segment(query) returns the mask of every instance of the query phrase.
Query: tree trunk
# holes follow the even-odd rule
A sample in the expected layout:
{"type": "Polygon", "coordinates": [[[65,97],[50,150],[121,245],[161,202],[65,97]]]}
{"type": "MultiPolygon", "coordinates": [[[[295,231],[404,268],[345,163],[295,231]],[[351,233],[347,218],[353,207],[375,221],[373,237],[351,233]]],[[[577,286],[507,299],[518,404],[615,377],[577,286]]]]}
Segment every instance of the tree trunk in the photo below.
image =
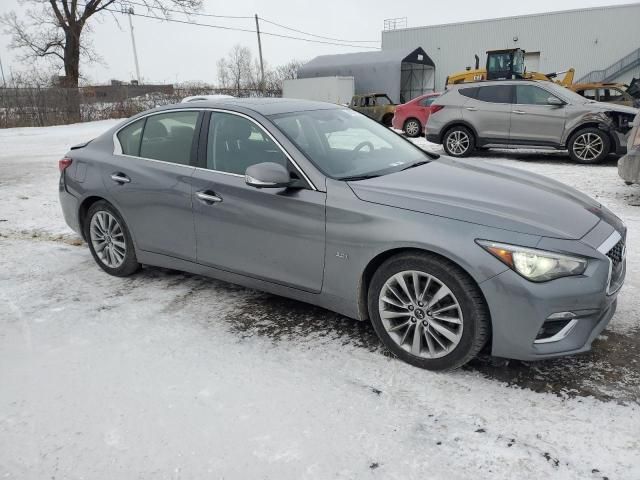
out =
{"type": "Polygon", "coordinates": [[[81,121],[80,108],[80,99],[78,87],[79,81],[80,45],[80,38],[82,26],[78,24],[74,24],[65,29],[65,42],[64,57],[65,79],[64,87],[66,88],[67,96],[67,110],[69,121],[76,122],[81,121]]]}

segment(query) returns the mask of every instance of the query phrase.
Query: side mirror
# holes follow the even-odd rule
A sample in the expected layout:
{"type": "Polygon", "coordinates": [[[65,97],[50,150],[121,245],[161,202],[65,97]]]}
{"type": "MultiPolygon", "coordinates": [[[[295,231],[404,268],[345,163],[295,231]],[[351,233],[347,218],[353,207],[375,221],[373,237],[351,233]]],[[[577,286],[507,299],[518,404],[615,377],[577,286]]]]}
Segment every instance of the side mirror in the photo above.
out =
{"type": "Polygon", "coordinates": [[[557,106],[564,106],[565,104],[565,102],[558,98],[554,96],[551,96],[547,98],[547,103],[548,105],[557,106]]]}
{"type": "Polygon", "coordinates": [[[291,185],[291,180],[290,175],[285,167],[277,163],[271,162],[258,163],[247,168],[245,174],[245,181],[247,185],[257,188],[285,188],[291,185]]]}

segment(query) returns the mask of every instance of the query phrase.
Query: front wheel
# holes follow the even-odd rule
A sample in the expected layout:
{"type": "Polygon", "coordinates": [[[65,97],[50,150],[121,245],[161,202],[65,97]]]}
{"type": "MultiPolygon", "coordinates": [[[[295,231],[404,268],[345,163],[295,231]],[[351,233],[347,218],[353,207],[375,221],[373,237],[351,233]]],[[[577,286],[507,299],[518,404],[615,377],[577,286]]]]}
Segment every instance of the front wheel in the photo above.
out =
{"type": "Polygon", "coordinates": [[[106,272],[112,275],[121,277],[131,275],[141,267],[137,260],[131,235],[124,221],[119,213],[112,205],[105,201],[98,201],[89,208],[85,223],[85,237],[88,243],[93,257],[97,264],[106,272]]]}
{"type": "Polygon", "coordinates": [[[596,164],[602,162],[610,152],[610,139],[606,133],[596,128],[586,128],[575,133],[570,139],[568,143],[568,148],[569,154],[572,160],[578,163],[585,164],[596,164]]]}
{"type": "Polygon", "coordinates": [[[457,266],[435,255],[411,253],[395,256],[384,262],[374,274],[368,293],[368,305],[371,321],[380,339],[389,350],[405,362],[418,367],[433,370],[445,370],[458,368],[466,363],[478,353],[487,341],[489,334],[489,316],[487,307],[476,283],[457,266]]]}
{"type": "Polygon", "coordinates": [[[475,147],[475,140],[471,131],[467,128],[463,126],[455,126],[448,130],[445,135],[443,143],[443,148],[447,154],[453,157],[465,157],[471,154],[475,147]]]}

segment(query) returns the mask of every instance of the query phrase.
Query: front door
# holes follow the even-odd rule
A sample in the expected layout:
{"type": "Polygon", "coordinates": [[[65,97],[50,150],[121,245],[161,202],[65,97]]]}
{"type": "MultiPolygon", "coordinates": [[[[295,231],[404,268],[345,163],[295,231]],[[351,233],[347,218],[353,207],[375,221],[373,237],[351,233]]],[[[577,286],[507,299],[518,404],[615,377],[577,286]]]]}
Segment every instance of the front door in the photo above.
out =
{"type": "Polygon", "coordinates": [[[561,141],[564,130],[566,111],[564,106],[548,105],[548,98],[556,96],[545,89],[534,85],[516,85],[516,98],[512,111],[510,135],[510,142],[514,144],[525,144],[557,146],[561,141]]]}
{"type": "Polygon", "coordinates": [[[132,123],[117,133],[120,151],[101,162],[104,182],[114,202],[130,228],[137,248],[146,251],[173,256],[191,261],[195,261],[195,239],[191,203],[191,176],[195,170],[196,132],[199,126],[200,113],[196,111],[180,111],[151,115],[132,123]]]}
{"type": "Polygon", "coordinates": [[[193,205],[198,262],[208,266],[313,292],[319,292],[322,286],[325,242],[325,193],[317,191],[300,179],[300,188],[274,189],[268,188],[258,189],[247,185],[243,177],[247,167],[262,162],[278,162],[290,170],[294,178],[300,176],[281,148],[264,129],[247,117],[228,112],[213,112],[205,123],[206,147],[201,150],[200,167],[193,176],[193,205]]]}

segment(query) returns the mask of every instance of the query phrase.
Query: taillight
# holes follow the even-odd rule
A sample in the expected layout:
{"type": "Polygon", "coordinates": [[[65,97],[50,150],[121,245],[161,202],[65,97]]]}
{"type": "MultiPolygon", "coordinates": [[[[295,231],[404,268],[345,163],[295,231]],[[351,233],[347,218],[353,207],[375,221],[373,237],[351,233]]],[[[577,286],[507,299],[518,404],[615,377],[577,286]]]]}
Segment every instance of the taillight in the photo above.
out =
{"type": "Polygon", "coordinates": [[[443,109],[445,107],[442,105],[432,105],[430,114],[432,115],[443,109]]]}
{"type": "Polygon", "coordinates": [[[58,164],[60,172],[62,172],[72,164],[72,159],[68,157],[65,156],[64,158],[60,159],[58,164]]]}

